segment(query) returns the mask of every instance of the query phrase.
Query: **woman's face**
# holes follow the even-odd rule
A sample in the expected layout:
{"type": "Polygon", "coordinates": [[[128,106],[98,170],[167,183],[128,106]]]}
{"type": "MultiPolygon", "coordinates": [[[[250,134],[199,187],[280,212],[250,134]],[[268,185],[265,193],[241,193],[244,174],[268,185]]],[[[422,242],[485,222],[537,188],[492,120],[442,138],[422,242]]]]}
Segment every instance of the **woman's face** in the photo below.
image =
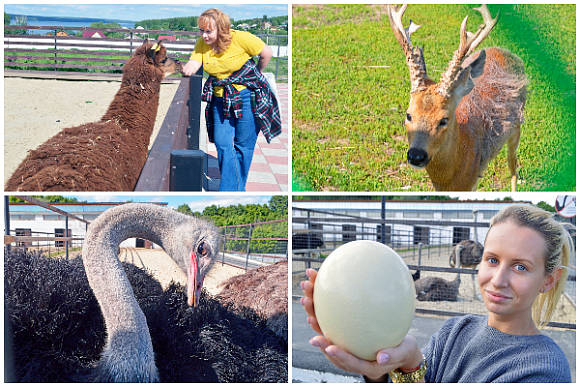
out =
{"type": "Polygon", "coordinates": [[[559,268],[547,277],[545,274],[545,265],[544,261],[545,241],[540,233],[532,229],[518,226],[508,219],[508,221],[497,224],[489,230],[484,247],[484,251],[478,274],[478,278],[481,294],[486,307],[497,318],[504,320],[521,317],[530,319],[532,305],[541,290],[548,290],[555,285],[561,273],[559,268]]]}
{"type": "Polygon", "coordinates": [[[206,29],[200,28],[200,32],[202,33],[202,37],[205,43],[211,46],[213,46],[217,41],[218,34],[218,30],[216,24],[212,19],[205,27],[208,29],[206,29]]]}

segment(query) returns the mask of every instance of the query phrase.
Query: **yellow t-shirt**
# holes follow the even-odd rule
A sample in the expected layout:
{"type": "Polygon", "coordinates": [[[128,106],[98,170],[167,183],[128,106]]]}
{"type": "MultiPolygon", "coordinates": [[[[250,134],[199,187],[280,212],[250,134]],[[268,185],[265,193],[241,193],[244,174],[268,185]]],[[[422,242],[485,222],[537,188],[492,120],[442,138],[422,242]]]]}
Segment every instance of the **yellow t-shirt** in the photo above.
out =
{"type": "MultiPolygon", "coordinates": [[[[261,39],[250,33],[243,31],[230,30],[232,40],[226,51],[216,55],[211,46],[205,43],[203,39],[198,39],[190,58],[203,64],[204,70],[209,74],[219,79],[225,79],[234,72],[238,70],[251,58],[259,54],[264,49],[265,44],[261,39]]],[[[216,86],[214,89],[214,96],[219,97],[223,97],[223,87],[216,86]]],[[[237,90],[242,90],[247,87],[241,85],[234,85],[237,90]]]]}

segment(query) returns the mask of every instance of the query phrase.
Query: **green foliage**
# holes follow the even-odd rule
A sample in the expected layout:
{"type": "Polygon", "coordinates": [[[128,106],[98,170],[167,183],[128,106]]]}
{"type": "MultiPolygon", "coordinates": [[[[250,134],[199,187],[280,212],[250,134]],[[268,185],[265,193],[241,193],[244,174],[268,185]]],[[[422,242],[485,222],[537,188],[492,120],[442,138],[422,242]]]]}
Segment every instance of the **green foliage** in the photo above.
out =
{"type": "Polygon", "coordinates": [[[186,204],[179,205],[176,211],[187,215],[193,215],[193,211],[192,213],[190,206],[186,204]]]}
{"type": "MultiPolygon", "coordinates": [[[[246,225],[247,224],[288,218],[288,196],[273,196],[267,204],[261,205],[257,204],[233,205],[226,207],[221,207],[217,205],[212,205],[205,208],[202,213],[197,212],[192,215],[212,220],[216,226],[246,225]]],[[[254,240],[262,238],[288,238],[288,221],[277,222],[251,226],[251,235],[250,252],[257,253],[286,254],[287,241],[265,240],[254,240]]],[[[250,234],[250,225],[241,227],[229,227],[224,230],[227,241],[226,250],[245,252],[247,248],[247,240],[234,240],[230,238],[248,238],[250,234]]]]}
{"type": "Polygon", "coordinates": [[[167,19],[148,19],[140,21],[135,23],[135,28],[140,25],[146,29],[157,30],[171,30],[175,31],[180,30],[193,31],[193,29],[197,27],[197,22],[198,16],[190,16],[188,17],[178,17],[167,19]]]}
{"type": "MultiPolygon", "coordinates": [[[[105,23],[101,21],[97,22],[93,22],[90,24],[90,28],[110,28],[121,29],[122,27],[120,24],[116,23],[105,23]]],[[[106,37],[111,38],[123,38],[125,37],[125,33],[119,32],[109,32],[103,31],[106,37]]],[[[80,32],[80,36],[82,36],[82,32],[80,32]]]]}
{"type": "MultiPolygon", "coordinates": [[[[301,181],[294,189],[320,191],[426,191],[434,189],[425,171],[412,169],[405,160],[408,147],[404,119],[409,99],[409,72],[401,49],[393,35],[383,5],[336,4],[293,6],[292,122],[293,138],[292,150],[293,172],[301,181]]],[[[518,191],[574,191],[576,171],[576,95],[576,21],[574,4],[529,4],[507,5],[489,5],[492,14],[501,13],[498,25],[483,43],[482,48],[496,46],[508,49],[522,58],[529,81],[520,146],[518,152],[520,181],[518,191]]],[[[421,47],[425,43],[425,58],[430,77],[438,80],[459,43],[459,27],[464,17],[469,14],[467,29],[474,32],[482,17],[468,5],[411,5],[404,16],[406,26],[410,19],[424,26],[413,35],[413,42],[421,47]]],[[[507,191],[510,187],[505,146],[480,180],[479,191],[507,191]]]]}
{"type": "MultiPolygon", "coordinates": [[[[4,13],[4,25],[10,25],[10,21],[11,21],[10,15],[8,15],[5,11],[4,13]]],[[[4,34],[11,34],[11,30],[4,29],[4,34]]]]}
{"type": "MultiPolygon", "coordinates": [[[[72,197],[66,197],[59,195],[31,195],[31,197],[47,203],[87,203],[87,201],[80,201],[76,198],[72,197]]],[[[17,197],[11,196],[10,195],[9,200],[10,203],[22,203],[26,201],[17,197]]]]}
{"type": "Polygon", "coordinates": [[[546,211],[550,212],[555,213],[556,211],[555,207],[543,201],[542,201],[538,203],[537,202],[536,206],[546,211]]]}

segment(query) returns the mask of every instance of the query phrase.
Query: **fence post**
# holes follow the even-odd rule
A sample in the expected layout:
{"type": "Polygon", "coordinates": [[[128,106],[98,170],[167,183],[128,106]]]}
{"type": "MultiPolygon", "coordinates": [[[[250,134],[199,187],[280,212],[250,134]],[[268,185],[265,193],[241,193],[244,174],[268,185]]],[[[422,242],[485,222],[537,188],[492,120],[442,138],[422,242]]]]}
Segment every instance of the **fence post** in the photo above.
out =
{"type": "MultiPolygon", "coordinates": [[[[67,237],[69,237],[69,227],[68,229],[69,224],[69,220],[68,216],[66,217],[65,218],[65,231],[64,235],[67,237]]],[[[69,242],[67,239],[65,242],[65,254],[67,261],[69,258],[69,242]]]]}
{"type": "Polygon", "coordinates": [[[225,258],[225,251],[227,247],[227,224],[224,229],[224,247],[222,253],[222,266],[224,266],[225,258]]]}
{"type": "Polygon", "coordinates": [[[187,136],[187,150],[176,149],[171,152],[170,165],[170,174],[169,191],[200,191],[208,189],[207,174],[207,155],[200,147],[201,100],[200,100],[202,88],[203,68],[200,68],[196,74],[190,77],[190,89],[188,102],[189,110],[189,123],[186,134],[187,136]]]}
{"type": "Polygon", "coordinates": [[[54,56],[54,72],[56,76],[57,68],[57,31],[55,28],[54,33],[54,51],[55,49],[54,56]]]}
{"type": "Polygon", "coordinates": [[[252,232],[252,225],[250,222],[249,231],[248,239],[247,250],[246,265],[245,269],[247,272],[248,268],[248,265],[250,253],[251,234],[252,232]]]}
{"type": "MultiPolygon", "coordinates": [[[[4,196],[4,206],[5,226],[5,235],[10,235],[10,217],[9,200],[9,196],[4,196]]],[[[7,244],[6,247],[7,252],[9,252],[11,248],[10,244],[7,244]]]]}
{"type": "Polygon", "coordinates": [[[276,70],[275,77],[276,75],[276,80],[278,80],[278,75],[279,65],[280,55],[281,37],[283,36],[279,35],[278,36],[278,48],[276,60],[276,70]]]}
{"type": "Polygon", "coordinates": [[[421,255],[423,243],[421,242],[419,243],[418,256],[418,266],[422,265],[421,264],[421,255]]]}

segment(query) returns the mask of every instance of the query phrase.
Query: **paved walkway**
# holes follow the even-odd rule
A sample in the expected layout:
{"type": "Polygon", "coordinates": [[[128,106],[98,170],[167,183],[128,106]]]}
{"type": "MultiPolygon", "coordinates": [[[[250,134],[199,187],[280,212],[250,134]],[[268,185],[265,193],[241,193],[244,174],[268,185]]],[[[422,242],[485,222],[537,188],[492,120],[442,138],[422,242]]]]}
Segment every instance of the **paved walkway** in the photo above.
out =
{"type": "MultiPolygon", "coordinates": [[[[289,177],[288,172],[288,159],[289,155],[288,134],[288,83],[276,83],[278,97],[278,101],[282,120],[282,133],[273,139],[269,145],[262,133],[259,134],[256,146],[254,150],[254,154],[246,187],[246,191],[277,192],[288,192],[289,177]]],[[[208,188],[209,191],[215,191],[219,190],[220,175],[217,157],[217,152],[215,144],[207,142],[208,166],[208,175],[209,179],[208,188]]]]}

